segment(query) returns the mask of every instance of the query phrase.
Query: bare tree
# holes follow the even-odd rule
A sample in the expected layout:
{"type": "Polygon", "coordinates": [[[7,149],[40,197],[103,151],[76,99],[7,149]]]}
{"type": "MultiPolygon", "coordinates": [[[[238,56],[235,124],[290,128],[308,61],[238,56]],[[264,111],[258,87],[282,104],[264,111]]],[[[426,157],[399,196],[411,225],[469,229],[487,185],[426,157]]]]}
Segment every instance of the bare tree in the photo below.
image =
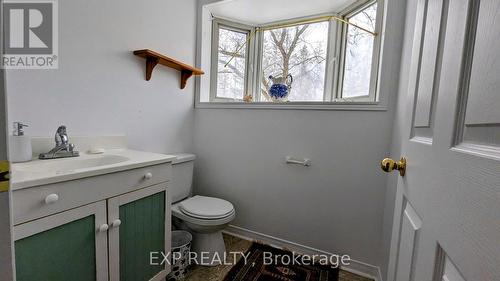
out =
{"type": "Polygon", "coordinates": [[[299,26],[270,30],[265,36],[265,44],[264,49],[261,88],[261,96],[266,100],[271,101],[268,91],[270,86],[269,75],[281,77],[285,77],[290,74],[294,73],[294,79],[299,80],[306,76],[314,76],[311,70],[304,67],[309,63],[320,64],[325,60],[325,55],[321,47],[314,46],[309,42],[305,38],[311,25],[301,25],[299,26]],[[300,68],[300,71],[293,71],[297,68],[300,68]]]}
{"type": "Polygon", "coordinates": [[[218,78],[217,87],[223,90],[217,93],[219,97],[236,98],[240,98],[244,89],[245,73],[245,62],[247,46],[246,45],[246,34],[224,29],[220,29],[219,34],[219,45],[218,50],[219,54],[218,59],[218,78]]]}
{"type": "MultiPolygon", "coordinates": [[[[345,98],[368,95],[369,91],[371,70],[372,56],[374,44],[374,39],[373,35],[361,29],[355,27],[351,25],[348,30],[347,37],[347,41],[345,57],[345,70],[344,74],[342,98],[345,98]]],[[[375,31],[376,23],[376,18],[377,4],[373,4],[349,19],[349,21],[361,26],[368,30],[375,31]]]]}
{"type": "MultiPolygon", "coordinates": [[[[295,79],[300,79],[301,77],[310,76],[312,80],[316,74],[310,69],[303,68],[307,64],[320,64],[325,61],[325,53],[323,49],[310,43],[304,39],[310,26],[308,25],[298,25],[300,26],[264,31],[264,47],[262,76],[261,87],[261,94],[264,99],[271,101],[268,91],[270,86],[268,78],[269,75],[285,77],[293,71],[300,68],[301,71],[296,71],[295,79]]],[[[229,36],[223,39],[232,42],[228,44],[219,44],[219,64],[225,67],[219,67],[219,74],[231,73],[240,78],[244,78],[244,65],[239,65],[235,62],[239,58],[241,62],[246,56],[246,48],[241,45],[248,43],[237,36],[229,36]],[[229,59],[232,62],[228,63],[229,59]]]]}

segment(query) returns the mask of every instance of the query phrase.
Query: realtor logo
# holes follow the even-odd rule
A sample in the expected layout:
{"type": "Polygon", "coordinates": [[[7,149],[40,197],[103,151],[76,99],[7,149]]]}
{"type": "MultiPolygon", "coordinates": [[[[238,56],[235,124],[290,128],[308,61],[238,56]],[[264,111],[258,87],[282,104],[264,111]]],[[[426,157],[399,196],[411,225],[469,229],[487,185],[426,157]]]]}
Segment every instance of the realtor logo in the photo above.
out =
{"type": "Polygon", "coordinates": [[[4,53],[1,60],[2,68],[9,69],[54,69],[58,67],[57,52],[57,5],[56,0],[37,0],[33,1],[11,0],[6,0],[3,5],[3,14],[4,24],[3,37],[3,45],[4,53]]]}

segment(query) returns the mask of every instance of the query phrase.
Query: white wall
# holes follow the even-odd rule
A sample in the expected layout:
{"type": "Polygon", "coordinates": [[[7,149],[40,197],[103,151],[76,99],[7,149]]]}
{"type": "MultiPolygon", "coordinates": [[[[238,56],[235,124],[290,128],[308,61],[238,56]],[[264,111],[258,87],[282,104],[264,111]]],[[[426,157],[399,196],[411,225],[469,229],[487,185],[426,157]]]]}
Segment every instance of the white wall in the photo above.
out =
{"type": "Polygon", "coordinates": [[[382,239],[387,175],[380,171],[379,162],[390,153],[394,108],[397,91],[405,1],[390,0],[385,4],[389,7],[382,65],[380,92],[389,96],[389,111],[364,111],[261,110],[249,109],[195,109],[195,152],[198,156],[195,171],[195,188],[198,193],[227,199],[235,204],[237,215],[234,225],[329,252],[351,254],[352,258],[377,266],[382,264],[382,239]],[[285,165],[283,160],[286,155],[311,158],[313,165],[309,168],[285,165]]]}
{"type": "Polygon", "coordinates": [[[133,148],[157,152],[187,151],[192,149],[193,96],[194,80],[188,81],[187,88],[181,91],[178,72],[160,65],[154,70],[152,79],[148,83],[144,78],[145,60],[131,54],[134,49],[150,48],[190,64],[194,64],[195,48],[195,0],[152,0],[142,3],[131,0],[85,0],[87,1],[67,0],[59,2],[59,70],[8,71],[7,75],[8,113],[9,122],[20,120],[30,124],[26,131],[35,136],[53,136],[58,125],[67,124],[69,135],[95,135],[126,134],[129,138],[129,144],[133,148]]]}
{"type": "Polygon", "coordinates": [[[296,111],[242,110],[223,110],[201,109],[196,111],[195,151],[197,156],[195,179],[197,192],[227,199],[235,204],[238,218],[232,224],[245,228],[330,252],[352,254],[353,258],[376,265],[378,261],[378,247],[381,236],[386,177],[380,170],[378,162],[389,152],[391,124],[389,112],[296,111]],[[312,158],[311,168],[285,165],[283,158],[287,155],[312,158]]]}

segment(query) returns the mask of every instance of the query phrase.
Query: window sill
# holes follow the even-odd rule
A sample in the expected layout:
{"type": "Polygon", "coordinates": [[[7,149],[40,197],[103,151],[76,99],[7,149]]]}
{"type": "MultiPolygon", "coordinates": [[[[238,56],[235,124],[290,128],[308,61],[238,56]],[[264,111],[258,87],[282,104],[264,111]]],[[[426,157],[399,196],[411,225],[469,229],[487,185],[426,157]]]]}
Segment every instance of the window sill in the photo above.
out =
{"type": "Polygon", "coordinates": [[[284,110],[322,110],[345,111],[386,111],[387,107],[379,102],[331,102],[327,103],[323,102],[311,102],[277,103],[246,103],[224,102],[197,102],[194,108],[205,109],[261,109],[284,110]]]}

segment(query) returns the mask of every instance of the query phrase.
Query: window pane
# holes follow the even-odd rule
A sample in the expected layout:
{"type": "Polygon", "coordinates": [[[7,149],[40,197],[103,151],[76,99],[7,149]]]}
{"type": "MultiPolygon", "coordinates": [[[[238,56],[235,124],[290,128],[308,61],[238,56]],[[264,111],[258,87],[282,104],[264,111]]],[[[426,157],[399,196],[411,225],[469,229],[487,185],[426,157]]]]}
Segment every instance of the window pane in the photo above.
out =
{"type": "MultiPolygon", "coordinates": [[[[345,59],[344,76],[342,97],[345,98],[365,96],[369,96],[370,92],[370,84],[372,61],[374,42],[375,38],[370,34],[349,24],[347,34],[347,38],[345,54],[345,59]]],[[[349,21],[371,31],[375,31],[377,4],[375,3],[349,19],[349,21]]]]}
{"type": "Polygon", "coordinates": [[[220,28],[219,31],[219,37],[218,56],[217,91],[216,96],[219,98],[226,98],[242,100],[244,95],[245,87],[246,59],[247,45],[246,47],[247,35],[248,34],[220,28]]]}
{"type": "Polygon", "coordinates": [[[293,78],[292,88],[288,100],[291,101],[323,101],[324,93],[324,86],[328,33],[328,22],[317,23],[270,30],[264,31],[263,53],[261,91],[261,101],[266,102],[271,102],[268,91],[272,84],[268,78],[271,74],[274,77],[285,77],[290,73],[293,78]]]}

